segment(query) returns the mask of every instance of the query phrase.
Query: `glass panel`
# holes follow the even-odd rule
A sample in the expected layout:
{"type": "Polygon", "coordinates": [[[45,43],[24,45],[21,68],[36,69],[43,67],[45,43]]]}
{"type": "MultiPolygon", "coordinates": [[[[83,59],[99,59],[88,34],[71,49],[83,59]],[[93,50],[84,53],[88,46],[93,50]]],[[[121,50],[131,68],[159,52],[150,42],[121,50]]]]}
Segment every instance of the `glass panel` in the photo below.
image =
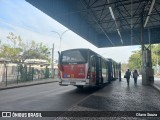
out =
{"type": "Polygon", "coordinates": [[[76,63],[86,63],[87,61],[87,51],[85,50],[70,50],[66,51],[63,51],[62,54],[62,62],[63,64],[76,63]]]}

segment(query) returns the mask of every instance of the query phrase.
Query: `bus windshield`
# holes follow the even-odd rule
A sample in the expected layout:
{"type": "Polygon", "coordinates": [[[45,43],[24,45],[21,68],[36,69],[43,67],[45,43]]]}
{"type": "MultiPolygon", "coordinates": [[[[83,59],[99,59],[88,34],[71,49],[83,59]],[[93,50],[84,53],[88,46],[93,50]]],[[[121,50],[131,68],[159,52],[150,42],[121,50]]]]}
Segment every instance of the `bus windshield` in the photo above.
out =
{"type": "Polygon", "coordinates": [[[85,50],[70,50],[66,51],[63,51],[61,55],[63,56],[61,56],[62,60],[62,64],[78,63],[80,64],[81,63],[86,63],[87,61],[87,51],[85,50]]]}

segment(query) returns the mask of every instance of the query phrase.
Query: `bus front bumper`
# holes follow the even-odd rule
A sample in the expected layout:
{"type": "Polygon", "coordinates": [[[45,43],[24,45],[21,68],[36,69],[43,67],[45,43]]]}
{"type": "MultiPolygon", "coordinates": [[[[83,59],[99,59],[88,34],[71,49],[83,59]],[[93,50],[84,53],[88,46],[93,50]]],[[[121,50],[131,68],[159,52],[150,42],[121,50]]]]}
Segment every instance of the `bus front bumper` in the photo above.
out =
{"type": "Polygon", "coordinates": [[[80,86],[84,86],[89,85],[89,80],[83,81],[85,80],[81,81],[77,80],[75,81],[71,81],[63,80],[59,82],[59,85],[63,85],[61,86],[65,85],[63,86],[71,85],[80,86]]]}

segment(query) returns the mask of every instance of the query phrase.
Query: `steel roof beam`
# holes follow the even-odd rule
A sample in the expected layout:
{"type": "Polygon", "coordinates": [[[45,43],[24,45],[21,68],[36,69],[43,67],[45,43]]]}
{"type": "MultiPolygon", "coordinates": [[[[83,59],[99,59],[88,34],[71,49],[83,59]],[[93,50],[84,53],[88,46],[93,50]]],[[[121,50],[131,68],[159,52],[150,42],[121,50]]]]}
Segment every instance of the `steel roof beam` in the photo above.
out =
{"type": "Polygon", "coordinates": [[[90,8],[99,0],[95,0],[90,6],[89,4],[89,8],[90,8]]]}
{"type": "MultiPolygon", "coordinates": [[[[137,27],[135,26],[139,25],[137,24],[138,22],[140,26],[138,27],[142,26],[140,24],[141,22],[140,21],[141,19],[140,18],[144,15],[144,11],[146,4],[147,6],[148,1],[145,1],[145,2],[142,7],[142,9],[140,9],[141,11],[139,14],[139,16],[136,21],[136,22],[133,23],[133,29],[137,27]]],[[[133,16],[133,18],[134,18],[134,17],[133,16]]]]}
{"type": "MultiPolygon", "coordinates": [[[[105,5],[106,6],[110,6],[119,2],[127,2],[123,4],[124,5],[130,5],[131,4],[129,0],[120,0],[122,1],[112,2],[100,5],[98,5],[91,8],[96,8],[101,7],[105,5]]],[[[141,2],[147,1],[149,0],[136,0],[138,1],[135,0],[131,3],[134,4],[141,2]]],[[[118,5],[118,7],[122,6],[122,5],[118,5]]]]}
{"type": "MultiPolygon", "coordinates": [[[[110,42],[113,47],[114,45],[114,44],[107,34],[105,30],[103,28],[98,22],[98,21],[95,15],[94,14],[94,13],[91,8],[89,10],[92,15],[93,18],[94,16],[94,19],[97,24],[100,28],[104,34],[110,42]]],[[[84,3],[80,0],[80,1],[84,7],[84,3]]],[[[87,1],[83,1],[85,2],[87,1]]],[[[85,4],[86,4],[87,3],[85,3],[85,4]]]]}
{"type": "Polygon", "coordinates": [[[147,24],[150,17],[151,12],[152,12],[155,2],[155,0],[152,0],[151,6],[148,13],[147,17],[144,24],[144,26],[145,28],[147,24]]]}
{"type": "MultiPolygon", "coordinates": [[[[156,15],[158,14],[160,17],[160,10],[159,12],[155,6],[154,9],[155,9],[157,14],[156,15]]],[[[153,12],[152,15],[154,15],[153,12]]]]}
{"type": "MultiPolygon", "coordinates": [[[[120,21],[125,20],[124,18],[126,18],[128,20],[132,19],[131,18],[130,16],[124,16],[122,17],[116,18],[116,21],[120,21]]],[[[101,23],[107,23],[114,22],[114,20],[112,19],[107,20],[101,21],[101,23]]],[[[139,18],[141,16],[139,15],[138,17],[138,15],[133,18],[139,18]]],[[[90,21],[90,24],[92,22],[94,25],[94,23],[95,22],[90,21]]]]}
{"type": "MultiPolygon", "coordinates": [[[[130,28],[130,25],[121,12],[121,8],[120,10],[119,7],[116,6],[117,9],[119,13],[122,17],[125,22],[127,23],[129,28],[130,28]]],[[[120,24],[122,21],[123,20],[120,20],[120,24]]],[[[130,14],[129,15],[130,17],[130,14]]],[[[117,19],[116,18],[116,20],[117,20],[117,19]]]]}
{"type": "MultiPolygon", "coordinates": [[[[111,6],[109,6],[109,10],[111,14],[113,20],[115,21],[116,29],[120,38],[120,39],[123,46],[123,41],[119,28],[115,17],[111,6]]],[[[109,3],[111,2],[108,0],[108,4],[109,3]]]]}
{"type": "MultiPolygon", "coordinates": [[[[125,14],[131,16],[130,14],[123,3],[121,2],[119,2],[123,7],[128,14],[125,14]]],[[[118,3],[116,7],[120,8],[119,7],[119,5],[118,3]]]]}
{"type": "MultiPolygon", "coordinates": [[[[45,2],[42,0],[25,0],[28,1],[48,15],[58,21],[62,24],[69,28],[90,42],[98,47],[112,47],[114,42],[114,46],[118,46],[133,45],[137,44],[135,39],[136,35],[139,40],[140,36],[140,28],[145,25],[144,24],[146,20],[147,16],[149,16],[149,19],[146,26],[151,30],[151,42],[154,43],[158,43],[160,38],[159,33],[160,35],[160,4],[159,0],[155,0],[155,3],[153,7],[150,15],[148,15],[153,0],[110,0],[110,3],[106,2],[108,0],[66,0],[53,0],[46,0],[45,2]],[[132,36],[130,31],[131,31],[128,26],[132,26],[131,24],[133,24],[133,28],[134,33],[133,44],[130,44],[130,35],[132,36]],[[115,21],[112,17],[108,8],[109,6],[113,8],[112,9],[114,13],[115,21]],[[124,43],[123,45],[121,44],[120,37],[123,37],[124,43]],[[78,4],[82,2],[83,2],[84,5],[78,4]],[[141,19],[141,16],[143,16],[143,19],[141,19]],[[141,20],[143,20],[143,25],[141,21],[141,20]],[[132,20],[130,19],[133,18],[132,20]],[[115,22],[116,19],[116,24],[115,22]]],[[[144,43],[146,44],[148,39],[147,34],[148,36],[148,32],[144,28],[144,43]]]]}
{"type": "MultiPolygon", "coordinates": [[[[144,14],[144,10],[147,3],[145,0],[145,2],[141,8],[143,8],[139,10],[141,10],[138,15],[138,17],[136,21],[135,23],[134,21],[133,28],[133,29],[137,27],[136,26],[137,26],[139,22],[139,26],[138,27],[141,27],[141,19],[140,19],[144,14]],[[141,17],[141,15],[142,15],[142,16],[141,17]]],[[[141,1],[140,4],[142,3],[141,1]]],[[[133,18],[135,18],[134,16],[133,18]]],[[[132,1],[132,3],[133,3],[133,2],[132,1]]]]}
{"type": "Polygon", "coordinates": [[[154,17],[156,16],[152,16],[152,19],[156,20],[153,22],[160,22],[160,20],[156,18],[154,17]]]}
{"type": "MultiPolygon", "coordinates": [[[[119,29],[118,25],[116,21],[116,18],[115,17],[111,6],[109,6],[110,13],[111,15],[113,20],[115,21],[116,29],[120,38],[122,44],[123,44],[123,40],[119,29]]],[[[108,1],[108,3],[110,3],[109,0],[108,1]]]]}
{"type": "MultiPolygon", "coordinates": [[[[133,14],[132,18],[133,17],[136,16],[137,12],[141,11],[140,10],[142,9],[139,9],[142,2],[141,1],[138,5],[138,6],[133,14]],[[139,10],[139,11],[138,11],[138,10],[139,10]]],[[[132,9],[134,12],[133,8],[132,9]]],[[[133,1],[131,2],[133,3],[133,1]]],[[[132,4],[132,5],[133,5],[134,4],[132,4]]],[[[139,14],[138,13],[138,15],[139,15],[139,14]]]]}
{"type": "MultiPolygon", "coordinates": [[[[101,20],[101,22],[106,18],[108,17],[110,12],[108,10],[108,14],[107,12],[106,14],[101,20]]],[[[108,9],[108,8],[107,7],[107,9],[108,9]]]]}
{"type": "MultiPolygon", "coordinates": [[[[105,6],[103,6],[101,13],[101,14],[98,21],[101,21],[101,18],[104,11],[105,6]]],[[[106,0],[105,3],[107,2],[106,0]]]]}

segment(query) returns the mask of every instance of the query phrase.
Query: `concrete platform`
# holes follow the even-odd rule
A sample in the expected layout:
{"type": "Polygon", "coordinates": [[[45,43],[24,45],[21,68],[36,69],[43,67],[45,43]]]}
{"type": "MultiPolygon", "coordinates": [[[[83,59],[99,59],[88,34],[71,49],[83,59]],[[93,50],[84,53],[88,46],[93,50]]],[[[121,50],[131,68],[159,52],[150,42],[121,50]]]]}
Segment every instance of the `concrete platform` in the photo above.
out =
{"type": "MultiPolygon", "coordinates": [[[[90,117],[83,117],[83,115],[80,117],[64,117],[63,113],[61,116],[56,118],[57,120],[61,119],[70,120],[93,120],[91,119],[100,120],[129,120],[159,120],[160,118],[160,79],[156,78],[154,84],[151,86],[143,86],[142,83],[141,79],[138,79],[137,85],[134,84],[134,80],[132,78],[130,81],[130,85],[128,86],[126,81],[127,80],[123,78],[121,82],[118,80],[114,81],[110,84],[107,85],[100,89],[96,92],[79,101],[79,102],[70,107],[67,112],[71,111],[83,111],[81,112],[87,111],[91,112],[91,113],[90,117]],[[148,113],[146,112],[158,113],[158,117],[154,117],[134,116],[135,114],[142,113],[148,113]],[[104,116],[95,117],[95,115],[102,111],[107,112],[106,115],[110,112],[110,117],[106,117],[104,113],[103,114],[104,116]],[[116,114],[115,118],[113,114],[114,112],[116,113],[120,111],[121,113],[116,114]],[[90,111],[94,111],[94,113],[93,113],[90,111]],[[127,118],[128,114],[130,114],[129,117],[128,116],[127,118]]],[[[51,79],[47,79],[45,80],[35,81],[24,83],[12,85],[5,87],[5,86],[0,88],[0,90],[10,89],[19,87],[32,86],[30,85],[44,84],[52,82],[57,82],[57,80],[51,79]]],[[[74,116],[80,116],[74,114],[79,114],[80,113],[75,113],[73,112],[74,116]]]]}
{"type": "Polygon", "coordinates": [[[153,87],[160,92],[160,78],[156,78],[155,76],[154,80],[155,78],[154,83],[153,85],[152,83],[152,87],[153,87]]]}
{"type": "MultiPolygon", "coordinates": [[[[106,114],[111,111],[111,115],[115,112],[121,111],[122,115],[118,114],[119,116],[104,117],[105,116],[100,117],[94,117],[95,115],[96,116],[96,112],[94,112],[93,117],[88,117],[76,118],[77,119],[80,120],[84,119],[88,120],[92,119],[105,120],[112,120],[116,119],[121,120],[159,120],[160,118],[160,95],[159,91],[158,91],[151,86],[144,86],[143,87],[141,79],[140,81],[139,79],[137,85],[134,84],[134,80],[132,79],[130,80],[130,84],[128,87],[126,80],[127,79],[122,79],[121,83],[117,80],[112,82],[111,84],[107,85],[101,89],[82,100],[78,103],[71,107],[68,111],[106,111],[106,114]],[[157,112],[159,117],[142,116],[138,116],[138,113],[142,113],[146,114],[150,112],[151,112],[156,114],[157,112]],[[127,117],[130,112],[131,116],[129,115],[131,117],[127,117]]],[[[65,120],[70,120],[75,119],[74,117],[65,117],[65,120]]],[[[60,115],[62,116],[57,118],[58,119],[64,119],[63,115],[60,115]]],[[[156,82],[155,84],[160,86],[160,82],[156,82]]],[[[77,115],[72,115],[75,116],[77,115]]]]}

